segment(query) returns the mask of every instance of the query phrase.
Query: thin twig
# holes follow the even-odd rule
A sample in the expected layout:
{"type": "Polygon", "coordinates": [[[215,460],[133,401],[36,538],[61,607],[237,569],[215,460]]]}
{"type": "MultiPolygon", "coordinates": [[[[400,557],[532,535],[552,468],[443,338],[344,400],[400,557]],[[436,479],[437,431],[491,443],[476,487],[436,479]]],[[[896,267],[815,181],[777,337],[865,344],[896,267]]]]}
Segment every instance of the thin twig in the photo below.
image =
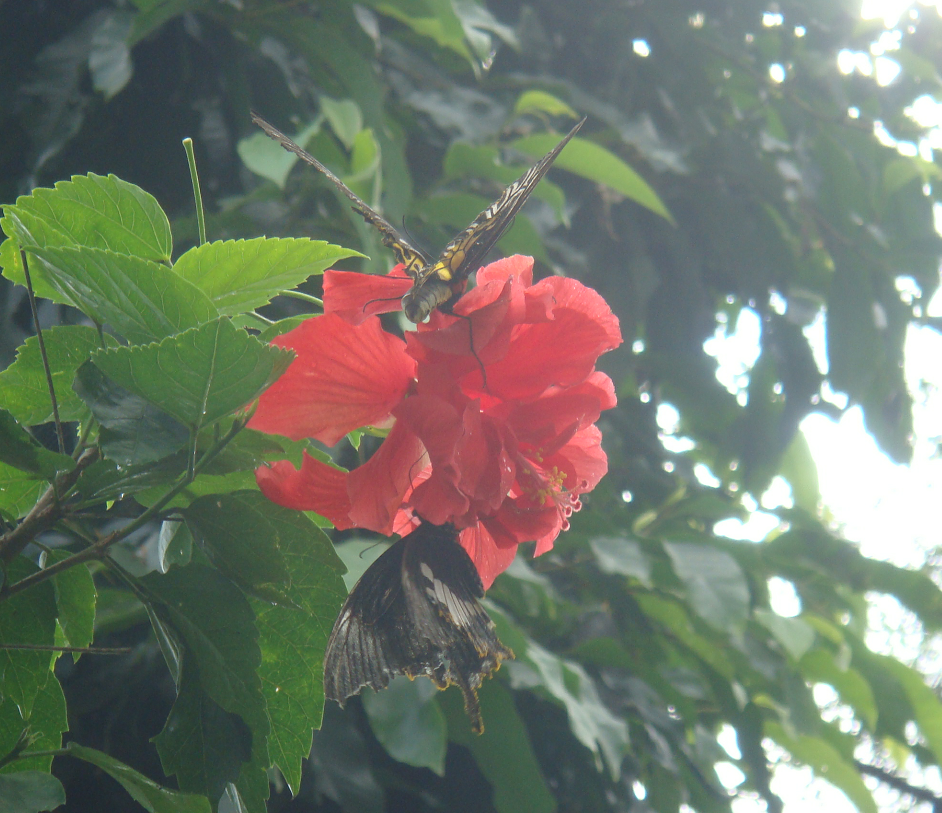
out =
{"type": "Polygon", "coordinates": [[[16,644],[0,644],[0,649],[5,650],[19,650],[42,651],[70,653],[110,655],[127,654],[133,650],[129,647],[119,647],[115,648],[107,647],[77,647],[59,646],[35,644],[18,643],[16,644]]]}
{"type": "Polygon", "coordinates": [[[0,592],[0,602],[30,587],[47,580],[58,573],[82,563],[103,558],[109,547],[132,533],[160,514],[164,507],[191,483],[195,476],[225,448],[245,426],[246,420],[234,422],[228,433],[208,451],[190,473],[185,476],[159,500],[153,504],[129,524],[107,535],[88,547],[25,578],[11,585],[4,585],[0,592]]]}
{"type": "MultiPolygon", "coordinates": [[[[99,455],[97,448],[85,450],[76,462],[75,468],[58,476],[55,480],[55,487],[50,486],[18,526],[0,537],[0,560],[7,563],[13,560],[36,536],[52,527],[63,515],[65,508],[56,498],[56,493],[65,494],[75,484],[84,469],[97,460],[99,455]]],[[[0,589],[0,599],[4,593],[0,589]]]]}
{"type": "Polygon", "coordinates": [[[39,321],[37,308],[26,256],[25,250],[20,247],[20,254],[23,267],[28,297],[38,341],[52,407],[60,454],[65,454],[65,446],[64,435],[59,415],[54,386],[41,328],[39,321]]]}

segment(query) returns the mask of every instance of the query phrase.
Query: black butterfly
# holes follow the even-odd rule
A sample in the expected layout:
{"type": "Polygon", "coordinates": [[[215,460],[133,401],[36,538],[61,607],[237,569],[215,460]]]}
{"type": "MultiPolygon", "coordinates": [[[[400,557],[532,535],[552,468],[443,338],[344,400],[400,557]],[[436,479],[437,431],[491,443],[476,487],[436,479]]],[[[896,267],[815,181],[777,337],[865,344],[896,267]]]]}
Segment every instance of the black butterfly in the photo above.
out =
{"type": "Polygon", "coordinates": [[[476,691],[483,679],[497,669],[503,660],[513,658],[513,653],[498,640],[493,623],[478,601],[485,593],[474,563],[458,542],[458,534],[453,525],[436,526],[426,522],[386,550],[367,570],[350,593],[334,625],[325,654],[324,684],[326,697],[342,704],[366,685],[378,690],[386,687],[394,675],[428,676],[441,690],[454,683],[461,690],[474,732],[484,731],[476,691]]]}
{"type": "Polygon", "coordinates": [[[403,311],[409,320],[416,323],[423,322],[436,307],[447,312],[464,291],[468,276],[480,266],[488,252],[502,235],[562,150],[585,122],[585,117],[548,153],[535,165],[505,189],[495,202],[478,215],[470,225],[449,242],[436,260],[409,244],[390,223],[364,202],[327,168],[293,141],[253,112],[252,119],[270,137],[324,174],[336,187],[354,203],[353,208],[380,232],[383,244],[393,251],[398,262],[403,264],[405,273],[413,279],[413,286],[402,299],[403,311]]]}

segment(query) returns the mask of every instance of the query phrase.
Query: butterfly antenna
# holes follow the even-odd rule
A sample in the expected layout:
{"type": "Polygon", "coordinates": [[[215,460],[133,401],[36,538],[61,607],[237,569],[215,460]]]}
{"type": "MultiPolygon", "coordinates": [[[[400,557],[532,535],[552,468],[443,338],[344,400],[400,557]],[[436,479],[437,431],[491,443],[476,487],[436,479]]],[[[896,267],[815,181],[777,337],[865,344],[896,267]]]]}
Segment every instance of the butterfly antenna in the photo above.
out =
{"type": "MultiPolygon", "coordinates": [[[[415,243],[419,242],[411,232],[409,228],[407,227],[405,219],[405,215],[403,215],[401,219],[401,225],[403,231],[409,239],[415,243]]],[[[418,247],[421,248],[421,246],[418,247]]]]}
{"type": "Polygon", "coordinates": [[[400,296],[393,296],[395,297],[377,298],[366,301],[360,311],[365,312],[367,306],[373,303],[380,302],[397,301],[401,301],[402,297],[400,296]]]}

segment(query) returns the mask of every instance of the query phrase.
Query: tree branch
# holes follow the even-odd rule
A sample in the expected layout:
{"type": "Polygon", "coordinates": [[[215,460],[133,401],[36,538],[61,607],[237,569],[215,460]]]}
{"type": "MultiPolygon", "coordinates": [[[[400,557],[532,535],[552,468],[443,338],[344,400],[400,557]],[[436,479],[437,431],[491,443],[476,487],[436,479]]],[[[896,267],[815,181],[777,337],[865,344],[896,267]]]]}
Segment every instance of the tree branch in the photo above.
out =
{"type": "Polygon", "coordinates": [[[934,810],[942,810],[942,797],[935,795],[928,789],[915,786],[893,773],[883,768],[856,760],[853,763],[860,773],[872,776],[894,789],[911,796],[918,801],[932,803],[934,810]]]}
{"type": "Polygon", "coordinates": [[[82,453],[73,470],[60,474],[55,480],[55,484],[49,487],[19,525],[0,537],[0,560],[5,563],[12,561],[34,539],[43,532],[49,529],[62,518],[66,510],[64,504],[59,501],[56,494],[65,494],[77,481],[84,469],[99,459],[98,448],[91,448],[82,453]]]}

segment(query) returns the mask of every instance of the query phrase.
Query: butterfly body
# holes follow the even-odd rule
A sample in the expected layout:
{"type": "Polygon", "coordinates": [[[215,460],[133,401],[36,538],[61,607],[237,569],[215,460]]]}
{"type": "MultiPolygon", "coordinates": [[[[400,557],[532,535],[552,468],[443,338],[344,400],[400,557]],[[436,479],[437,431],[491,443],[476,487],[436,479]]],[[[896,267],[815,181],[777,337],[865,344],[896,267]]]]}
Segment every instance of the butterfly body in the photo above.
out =
{"type": "Polygon", "coordinates": [[[368,568],[348,597],[335,624],[326,650],[324,678],[325,695],[341,704],[368,685],[376,691],[386,687],[395,675],[427,676],[441,689],[454,684],[461,690],[474,731],[483,730],[476,692],[483,680],[514,654],[498,640],[493,623],[478,601],[485,593],[473,562],[457,541],[457,532],[452,525],[437,526],[425,523],[394,544],[368,568]]]}
{"type": "Polygon", "coordinates": [[[371,225],[379,231],[382,243],[393,251],[398,262],[404,266],[404,271],[414,282],[402,301],[404,314],[411,322],[422,323],[436,307],[447,312],[464,291],[469,275],[482,264],[487,254],[508,227],[559,154],[585,122],[584,118],[548,153],[518,179],[507,187],[496,201],[479,214],[470,225],[448,243],[436,260],[406,241],[392,225],[363,201],[326,167],[289,138],[252,112],[252,119],[266,134],[326,176],[353,204],[353,208],[371,225]]]}

